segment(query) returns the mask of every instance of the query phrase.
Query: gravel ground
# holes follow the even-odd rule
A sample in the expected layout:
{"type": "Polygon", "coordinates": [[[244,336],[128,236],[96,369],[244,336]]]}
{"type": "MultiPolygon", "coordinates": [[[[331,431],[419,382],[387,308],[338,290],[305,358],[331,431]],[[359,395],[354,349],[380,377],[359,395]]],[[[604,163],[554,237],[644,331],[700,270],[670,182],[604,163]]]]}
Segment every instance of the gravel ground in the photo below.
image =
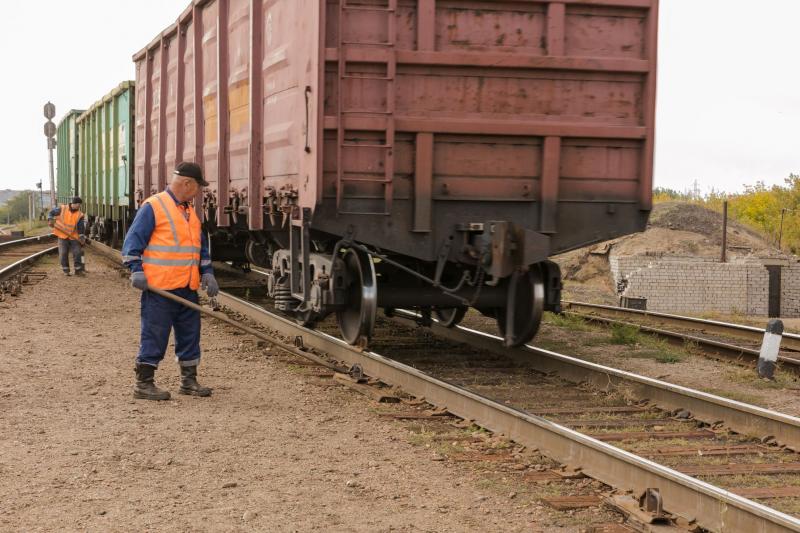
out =
{"type": "Polygon", "coordinates": [[[343,387],[322,387],[226,326],[203,320],[201,382],[215,389],[212,398],[178,396],[178,369],[170,353],[157,373],[157,383],[174,393],[170,402],[132,400],[133,364],[138,344],[138,295],[112,267],[89,255],[87,278],[62,277],[52,258],[36,267],[50,276],[0,305],[0,529],[7,531],[312,531],[580,531],[580,525],[559,526],[551,513],[523,507],[482,479],[479,471],[433,457],[430,449],[412,444],[403,424],[379,416],[370,401],[343,387]]]}

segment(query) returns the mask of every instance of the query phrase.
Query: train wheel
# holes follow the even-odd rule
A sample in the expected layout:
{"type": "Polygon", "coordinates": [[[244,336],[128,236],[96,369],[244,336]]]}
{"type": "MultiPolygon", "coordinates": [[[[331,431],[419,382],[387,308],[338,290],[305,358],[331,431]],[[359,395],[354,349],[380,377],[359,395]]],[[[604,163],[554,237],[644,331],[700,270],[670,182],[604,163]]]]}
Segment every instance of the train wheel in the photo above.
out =
{"type": "Polygon", "coordinates": [[[468,309],[465,305],[460,307],[446,308],[434,308],[434,313],[440,325],[449,328],[454,327],[462,321],[468,309]]]}
{"type": "Polygon", "coordinates": [[[500,331],[505,340],[505,345],[511,347],[517,347],[525,344],[531,340],[538,331],[542,319],[544,303],[544,285],[541,270],[537,267],[533,267],[527,272],[518,272],[513,274],[508,288],[507,307],[495,309],[495,314],[500,331]]]}
{"type": "Polygon", "coordinates": [[[271,264],[273,250],[271,250],[269,246],[265,245],[253,240],[249,240],[245,247],[245,255],[249,262],[260,267],[269,268],[271,264]]]}
{"type": "Polygon", "coordinates": [[[374,327],[377,309],[377,283],[375,271],[371,256],[367,254],[350,249],[345,252],[343,258],[348,274],[348,281],[345,288],[347,295],[347,307],[343,310],[337,312],[337,319],[342,337],[347,342],[352,345],[358,344],[362,339],[367,340],[371,337],[374,327]]]}
{"type": "Polygon", "coordinates": [[[295,311],[294,316],[297,323],[303,327],[314,328],[319,320],[319,315],[313,311],[295,311]]]}

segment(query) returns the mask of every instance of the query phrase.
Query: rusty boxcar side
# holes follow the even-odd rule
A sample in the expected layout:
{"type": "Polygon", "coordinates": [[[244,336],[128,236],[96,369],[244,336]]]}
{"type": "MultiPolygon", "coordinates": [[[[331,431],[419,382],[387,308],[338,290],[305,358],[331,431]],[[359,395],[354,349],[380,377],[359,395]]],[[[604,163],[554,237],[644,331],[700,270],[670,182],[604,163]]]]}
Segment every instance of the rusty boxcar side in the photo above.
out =
{"type": "MultiPolygon", "coordinates": [[[[176,158],[200,160],[213,184],[214,203],[247,208],[248,229],[261,230],[269,191],[294,186],[300,205],[324,211],[325,228],[337,233],[354,220],[347,212],[392,212],[388,220],[372,220],[396,239],[401,227],[426,236],[440,226],[438,213],[491,204],[491,210],[511,208],[539,231],[553,235],[552,253],[639,228],[650,205],[654,129],[657,1],[653,0],[490,1],[407,0],[352,1],[345,9],[336,1],[286,0],[280,1],[218,0],[193,3],[174,24],[135,57],[137,68],[137,152],[137,186],[145,196],[161,188],[176,158]],[[385,155],[369,145],[370,135],[380,144],[390,130],[395,136],[385,155]],[[342,20],[350,33],[339,35],[342,20]],[[391,176],[380,169],[393,165],[391,176]]],[[[218,226],[230,226],[229,212],[217,214],[218,226]]],[[[425,257],[433,259],[436,238],[431,240],[425,257]]],[[[422,243],[412,240],[406,251],[419,250],[422,243]]]]}
{"type": "Polygon", "coordinates": [[[487,274],[505,280],[513,271],[543,262],[551,254],[643,229],[651,206],[658,0],[196,0],[170,27],[134,56],[137,71],[136,188],[138,201],[164,187],[174,161],[188,158],[201,162],[211,186],[199,204],[210,232],[250,251],[247,259],[272,258],[275,246],[289,248],[292,231],[310,231],[316,242],[346,237],[409,261],[452,265],[482,262],[480,247],[490,244],[487,274]]]}

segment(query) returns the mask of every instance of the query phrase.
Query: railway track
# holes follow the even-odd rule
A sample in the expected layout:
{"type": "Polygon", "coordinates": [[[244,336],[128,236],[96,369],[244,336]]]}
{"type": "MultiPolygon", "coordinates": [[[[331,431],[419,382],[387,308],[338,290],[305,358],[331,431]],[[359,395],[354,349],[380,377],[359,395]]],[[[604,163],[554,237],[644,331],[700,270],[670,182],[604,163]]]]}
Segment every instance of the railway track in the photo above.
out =
{"type": "MultiPolygon", "coordinates": [[[[692,317],[637,310],[604,305],[570,301],[562,302],[564,312],[588,321],[608,325],[624,325],[636,327],[642,332],[657,336],[679,344],[691,343],[701,349],[703,354],[720,359],[755,365],[759,356],[759,349],[764,333],[763,328],[692,317]]],[[[800,334],[784,333],[782,338],[781,349],[778,359],[782,367],[795,373],[800,373],[800,334]]]]}
{"type": "Polygon", "coordinates": [[[16,296],[20,293],[24,284],[36,278],[41,278],[44,274],[30,271],[30,266],[45,255],[57,252],[57,247],[54,236],[45,236],[41,237],[33,237],[0,243],[0,302],[8,295],[16,296]]]}
{"type": "MultiPolygon", "coordinates": [[[[800,457],[792,450],[800,448],[800,419],[730,400],[531,347],[505,349],[500,338],[464,328],[447,329],[434,324],[432,329],[420,329],[413,323],[419,318],[411,312],[398,312],[394,319],[381,319],[370,351],[356,348],[325,332],[333,326],[323,323],[318,330],[310,330],[267,310],[257,287],[249,287],[247,299],[223,291],[217,300],[231,312],[266,328],[282,339],[292,339],[314,358],[326,357],[338,364],[361,369],[366,375],[403,390],[459,417],[506,436],[561,463],[576,475],[586,475],[617,489],[616,505],[644,521],[678,517],[684,525],[715,531],[800,531],[800,457]],[[648,513],[643,513],[625,492],[645,496],[648,513]]],[[[117,251],[105,251],[119,261],[117,251]]]]}

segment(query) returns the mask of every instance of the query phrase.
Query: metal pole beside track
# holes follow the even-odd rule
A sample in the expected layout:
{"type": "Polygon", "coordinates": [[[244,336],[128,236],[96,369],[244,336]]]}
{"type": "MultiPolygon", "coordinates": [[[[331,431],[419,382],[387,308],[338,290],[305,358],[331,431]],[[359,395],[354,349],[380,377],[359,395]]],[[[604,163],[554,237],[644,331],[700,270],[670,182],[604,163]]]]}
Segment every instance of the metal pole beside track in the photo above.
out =
{"type": "Polygon", "coordinates": [[[728,208],[728,203],[726,199],[723,204],[723,216],[722,239],[721,262],[724,263],[726,262],[727,237],[728,208]]]}
{"type": "Polygon", "coordinates": [[[50,120],[55,117],[56,110],[54,104],[47,102],[44,107],[44,115],[47,120],[45,124],[44,132],[47,139],[49,158],[50,195],[51,201],[51,208],[56,207],[56,196],[53,157],[53,150],[56,145],[56,141],[55,137],[57,132],[56,125],[50,120]]]}

